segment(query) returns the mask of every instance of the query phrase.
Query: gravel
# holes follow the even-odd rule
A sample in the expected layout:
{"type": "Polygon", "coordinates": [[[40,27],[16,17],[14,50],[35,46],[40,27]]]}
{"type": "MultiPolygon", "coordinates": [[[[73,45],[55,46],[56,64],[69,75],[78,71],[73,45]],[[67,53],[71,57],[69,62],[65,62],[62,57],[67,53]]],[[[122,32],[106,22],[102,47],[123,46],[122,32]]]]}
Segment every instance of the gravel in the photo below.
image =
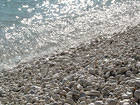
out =
{"type": "Polygon", "coordinates": [[[125,32],[121,33],[114,34],[111,38],[101,37],[94,39],[89,43],[79,45],[78,47],[69,49],[68,51],[64,51],[60,53],[49,56],[44,56],[40,58],[36,58],[29,62],[23,62],[17,65],[16,67],[9,70],[4,70],[0,72],[0,104],[3,105],[140,105],[140,25],[131,28],[125,32]]]}

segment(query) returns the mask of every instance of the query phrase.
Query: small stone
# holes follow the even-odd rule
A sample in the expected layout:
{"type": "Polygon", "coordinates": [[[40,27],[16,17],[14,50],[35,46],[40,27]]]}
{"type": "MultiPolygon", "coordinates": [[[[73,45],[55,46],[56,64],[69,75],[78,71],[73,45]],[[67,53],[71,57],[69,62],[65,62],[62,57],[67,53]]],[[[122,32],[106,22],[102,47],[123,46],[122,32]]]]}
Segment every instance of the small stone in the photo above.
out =
{"type": "Polygon", "coordinates": [[[123,105],[125,103],[130,103],[130,99],[125,99],[119,102],[121,105],[123,105]]]}
{"type": "Polygon", "coordinates": [[[60,100],[60,95],[59,94],[55,94],[54,96],[53,94],[53,99],[56,100],[60,100]]]}
{"type": "Polygon", "coordinates": [[[135,82],[135,86],[138,88],[140,88],[140,80],[136,80],[135,82]]]}
{"type": "Polygon", "coordinates": [[[79,100],[81,98],[85,98],[86,96],[87,95],[83,92],[81,92],[80,95],[79,100]]]}
{"type": "Polygon", "coordinates": [[[89,103],[91,104],[87,104],[90,105],[96,105],[93,103],[89,103]]]}
{"type": "Polygon", "coordinates": [[[97,101],[93,104],[98,105],[103,105],[103,101],[97,101]]]}
{"type": "Polygon", "coordinates": [[[100,92],[95,90],[91,90],[93,91],[88,91],[85,93],[89,96],[90,96],[94,98],[95,97],[99,97],[100,96],[100,92]]]}
{"type": "Polygon", "coordinates": [[[126,92],[128,93],[122,95],[123,100],[124,99],[128,99],[132,97],[134,95],[130,92],[126,92]]]}
{"type": "Polygon", "coordinates": [[[107,105],[116,105],[117,103],[118,102],[114,99],[109,98],[108,100],[107,98],[107,105]]]}
{"type": "Polygon", "coordinates": [[[134,96],[138,99],[140,99],[140,88],[138,91],[137,89],[134,93],[134,96]]]}
{"type": "Polygon", "coordinates": [[[92,68],[90,68],[89,71],[90,74],[95,75],[95,70],[92,68]]]}
{"type": "Polygon", "coordinates": [[[82,90],[84,88],[79,84],[78,83],[77,88],[78,90],[82,90]]]}
{"type": "Polygon", "coordinates": [[[72,105],[67,103],[66,103],[63,105],[72,105]]]}
{"type": "Polygon", "coordinates": [[[140,68],[138,67],[140,67],[140,62],[137,62],[136,67],[140,68]]]}
{"type": "Polygon", "coordinates": [[[125,102],[121,105],[130,105],[130,103],[129,102],[125,102]]]}
{"type": "Polygon", "coordinates": [[[127,71],[126,74],[126,76],[130,77],[132,73],[131,71],[127,71]]]}
{"type": "Polygon", "coordinates": [[[86,97],[81,97],[80,96],[79,101],[86,101],[86,97]]]}
{"type": "Polygon", "coordinates": [[[64,102],[72,105],[75,105],[75,102],[71,99],[66,99],[66,102],[64,102]]]}
{"type": "Polygon", "coordinates": [[[81,105],[87,105],[85,101],[81,101],[80,104],[81,105]]]}
{"type": "Polygon", "coordinates": [[[3,97],[5,93],[4,89],[1,87],[0,88],[0,97],[3,97]]]}

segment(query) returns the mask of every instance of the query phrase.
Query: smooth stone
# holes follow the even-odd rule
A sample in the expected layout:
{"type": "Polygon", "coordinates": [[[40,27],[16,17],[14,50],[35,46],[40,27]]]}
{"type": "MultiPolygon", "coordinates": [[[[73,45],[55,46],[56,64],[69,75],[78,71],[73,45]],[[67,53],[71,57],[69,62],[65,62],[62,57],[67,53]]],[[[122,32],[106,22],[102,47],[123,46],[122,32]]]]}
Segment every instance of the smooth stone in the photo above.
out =
{"type": "Polygon", "coordinates": [[[87,105],[85,101],[81,101],[80,104],[81,105],[87,105]]]}
{"type": "Polygon", "coordinates": [[[140,62],[137,62],[136,67],[140,68],[138,67],[140,67],[140,62]]]}
{"type": "Polygon", "coordinates": [[[117,104],[117,100],[109,98],[108,100],[107,98],[107,105],[116,105],[117,104]]]}
{"type": "Polygon", "coordinates": [[[134,93],[134,96],[138,99],[140,99],[140,88],[138,91],[137,89],[134,93]]]}
{"type": "Polygon", "coordinates": [[[133,96],[132,92],[127,92],[127,93],[122,95],[123,100],[124,99],[128,99],[132,97],[133,96]]]}
{"type": "Polygon", "coordinates": [[[91,104],[87,104],[90,105],[96,105],[93,103],[89,103],[91,104]]]}
{"type": "Polygon", "coordinates": [[[127,71],[126,74],[126,76],[130,77],[132,73],[131,71],[127,71]]]}
{"type": "Polygon", "coordinates": [[[92,91],[88,91],[85,93],[89,96],[94,97],[99,97],[101,95],[99,91],[93,90],[92,91]]]}
{"type": "Polygon", "coordinates": [[[82,97],[78,99],[80,100],[78,101],[86,101],[86,97],[82,97]]]}
{"type": "Polygon", "coordinates": [[[121,105],[130,105],[130,103],[129,102],[125,102],[121,105]]]}
{"type": "Polygon", "coordinates": [[[125,103],[130,103],[130,99],[125,99],[119,102],[121,105],[123,105],[125,103]]]}
{"type": "Polygon", "coordinates": [[[135,86],[138,88],[140,88],[140,80],[136,80],[135,82],[135,86]]]}
{"type": "Polygon", "coordinates": [[[89,69],[89,74],[95,75],[96,71],[95,73],[95,70],[92,68],[89,69]]]}
{"type": "Polygon", "coordinates": [[[97,101],[93,104],[98,105],[103,105],[104,104],[103,101],[97,101]]]}
{"type": "Polygon", "coordinates": [[[79,84],[78,83],[77,88],[78,90],[82,90],[84,88],[79,84]]]}
{"type": "Polygon", "coordinates": [[[64,105],[70,105],[72,104],[67,103],[64,103],[64,105]]]}
{"type": "Polygon", "coordinates": [[[65,103],[72,104],[70,105],[75,105],[75,102],[71,99],[66,99],[65,103]]]}
{"type": "Polygon", "coordinates": [[[83,92],[80,93],[80,99],[82,97],[86,97],[86,94],[83,92]]]}
{"type": "Polygon", "coordinates": [[[0,97],[3,97],[5,93],[4,89],[1,87],[0,88],[0,97]]]}

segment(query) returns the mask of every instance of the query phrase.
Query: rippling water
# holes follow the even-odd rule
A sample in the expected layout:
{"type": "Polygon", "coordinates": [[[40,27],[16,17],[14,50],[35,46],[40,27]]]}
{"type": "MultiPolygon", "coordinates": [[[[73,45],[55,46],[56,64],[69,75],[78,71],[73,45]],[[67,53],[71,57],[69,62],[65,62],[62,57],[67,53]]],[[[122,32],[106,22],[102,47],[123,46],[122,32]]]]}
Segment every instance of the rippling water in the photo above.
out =
{"type": "Polygon", "coordinates": [[[37,56],[37,55],[48,54],[52,52],[57,51],[78,45],[78,43],[82,42],[87,41],[99,35],[106,35],[116,32],[124,31],[127,26],[132,26],[138,24],[140,21],[140,0],[0,0],[0,69],[12,67],[14,65],[23,60],[37,56]]]}

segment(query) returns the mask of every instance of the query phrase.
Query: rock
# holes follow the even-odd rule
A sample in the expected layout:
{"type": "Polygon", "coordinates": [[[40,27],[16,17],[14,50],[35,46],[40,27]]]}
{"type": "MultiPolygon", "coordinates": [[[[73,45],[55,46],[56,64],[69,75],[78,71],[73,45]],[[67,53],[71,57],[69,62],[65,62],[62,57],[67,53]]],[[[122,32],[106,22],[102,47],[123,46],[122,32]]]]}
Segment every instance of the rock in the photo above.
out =
{"type": "Polygon", "coordinates": [[[127,93],[122,95],[123,100],[124,99],[128,99],[132,97],[133,96],[132,92],[127,92],[127,93]]]}
{"type": "Polygon", "coordinates": [[[89,69],[89,74],[95,75],[95,70],[92,68],[89,69]]]}
{"type": "Polygon", "coordinates": [[[79,101],[86,101],[86,97],[81,97],[80,96],[79,101]]]}
{"type": "Polygon", "coordinates": [[[0,87],[0,97],[4,97],[5,93],[6,93],[2,87],[0,87]]]}
{"type": "Polygon", "coordinates": [[[76,102],[77,102],[80,97],[80,95],[79,91],[74,90],[72,96],[73,101],[76,102]]]}
{"type": "Polygon", "coordinates": [[[137,62],[136,67],[140,68],[140,62],[137,62]]]}
{"type": "Polygon", "coordinates": [[[134,96],[138,99],[140,99],[140,88],[138,91],[137,89],[134,93],[134,96]]]}
{"type": "Polygon", "coordinates": [[[54,94],[53,97],[54,100],[60,100],[60,95],[58,94],[54,94]]]}
{"type": "Polygon", "coordinates": [[[84,88],[91,85],[91,83],[84,79],[79,79],[78,82],[78,84],[79,82],[82,87],[83,85],[83,89],[84,88]]]}
{"type": "MultiPolygon", "coordinates": [[[[121,105],[124,105],[124,103],[127,105],[127,104],[125,103],[130,103],[130,99],[125,99],[119,102],[121,105]]],[[[130,105],[131,104],[129,104],[129,105],[130,105]]]]}
{"type": "Polygon", "coordinates": [[[78,90],[82,90],[84,88],[79,84],[78,83],[77,88],[78,90]]]}
{"type": "Polygon", "coordinates": [[[140,80],[136,80],[135,83],[136,88],[140,88],[140,80]]]}
{"type": "Polygon", "coordinates": [[[96,105],[103,105],[104,104],[103,101],[97,101],[93,104],[96,105]]]}
{"type": "Polygon", "coordinates": [[[132,72],[131,71],[127,71],[126,74],[126,76],[130,77],[132,74],[132,72]]]}
{"type": "Polygon", "coordinates": [[[72,104],[66,103],[63,105],[70,105],[72,104]]]}
{"type": "Polygon", "coordinates": [[[85,101],[81,101],[80,104],[81,105],[87,105],[85,101]]]}
{"type": "Polygon", "coordinates": [[[66,99],[65,103],[72,104],[70,105],[75,105],[75,102],[71,99],[66,99]]]}
{"type": "Polygon", "coordinates": [[[129,102],[125,102],[121,105],[130,105],[130,103],[129,102]]]}
{"type": "Polygon", "coordinates": [[[87,104],[90,105],[96,105],[93,103],[89,103],[91,104],[87,104]]]}
{"type": "Polygon", "coordinates": [[[107,105],[116,105],[117,104],[117,100],[109,98],[108,100],[107,98],[107,105]]]}
{"type": "Polygon", "coordinates": [[[101,95],[99,91],[93,90],[91,91],[87,91],[86,94],[87,95],[91,97],[92,98],[99,97],[101,95]]]}

